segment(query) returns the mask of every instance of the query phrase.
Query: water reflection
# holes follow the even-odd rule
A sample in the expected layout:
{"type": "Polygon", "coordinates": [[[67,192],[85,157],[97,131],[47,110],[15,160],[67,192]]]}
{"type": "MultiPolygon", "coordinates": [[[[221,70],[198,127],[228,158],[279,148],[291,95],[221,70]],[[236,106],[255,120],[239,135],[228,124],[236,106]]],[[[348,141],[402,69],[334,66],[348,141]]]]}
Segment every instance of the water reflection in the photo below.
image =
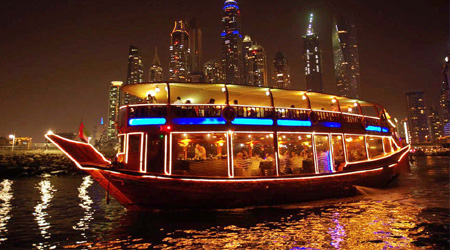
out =
{"type": "MultiPolygon", "coordinates": [[[[92,205],[93,201],[89,195],[88,193],[88,189],[93,183],[92,177],[90,176],[85,176],[84,178],[83,176],[83,181],[78,189],[79,193],[78,197],[80,198],[80,202],[79,206],[81,206],[84,211],[84,215],[76,225],[77,226],[73,226],[73,229],[78,230],[83,232],[81,234],[84,239],[87,239],[85,231],[89,229],[89,224],[90,222],[93,218],[94,210],[92,209],[92,205]]],[[[83,243],[87,241],[85,240],[81,242],[79,243],[83,243]]]]}
{"type": "Polygon", "coordinates": [[[47,210],[50,206],[51,201],[54,195],[53,194],[56,190],[53,186],[49,180],[43,180],[39,182],[36,188],[39,189],[41,196],[41,202],[34,207],[35,211],[33,214],[38,225],[41,235],[45,240],[44,242],[40,242],[32,245],[36,247],[36,248],[41,249],[46,249],[48,248],[53,249],[57,246],[53,246],[48,243],[51,237],[51,233],[47,230],[50,228],[50,223],[47,221],[50,217],[47,212],[47,210]]]}
{"type": "Polygon", "coordinates": [[[7,240],[7,235],[8,231],[7,224],[9,220],[11,217],[10,213],[12,208],[11,203],[11,201],[13,197],[12,187],[13,181],[5,179],[0,184],[0,199],[1,203],[0,208],[0,243],[7,240]]]}
{"type": "Polygon", "coordinates": [[[339,249],[341,249],[340,245],[343,240],[344,242],[344,237],[346,236],[344,227],[339,223],[339,216],[340,216],[339,212],[335,212],[333,215],[333,219],[332,219],[335,224],[335,226],[334,228],[330,228],[329,231],[328,231],[331,236],[332,239],[331,244],[334,248],[339,249]]]}

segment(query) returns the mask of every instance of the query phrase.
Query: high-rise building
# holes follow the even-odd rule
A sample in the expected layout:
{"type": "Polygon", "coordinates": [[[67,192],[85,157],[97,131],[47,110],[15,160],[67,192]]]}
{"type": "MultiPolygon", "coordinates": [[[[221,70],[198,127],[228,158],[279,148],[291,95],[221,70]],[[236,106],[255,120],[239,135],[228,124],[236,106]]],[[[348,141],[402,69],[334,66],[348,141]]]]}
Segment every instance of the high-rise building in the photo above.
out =
{"type": "Polygon", "coordinates": [[[174,28],[171,34],[170,53],[170,59],[169,80],[177,82],[188,82],[189,70],[190,67],[189,62],[190,51],[189,48],[189,34],[187,31],[185,22],[181,20],[175,22],[174,28]]]}
{"type": "Polygon", "coordinates": [[[410,130],[411,144],[417,144],[424,143],[428,142],[431,138],[430,137],[430,133],[428,123],[427,111],[424,98],[424,91],[413,91],[411,92],[407,92],[406,94],[408,113],[409,128],[410,130]]]}
{"type": "Polygon", "coordinates": [[[242,84],[242,71],[242,36],[240,33],[240,11],[236,1],[232,0],[227,0],[224,2],[222,22],[223,26],[223,32],[221,33],[222,43],[222,52],[221,56],[223,80],[225,83],[242,84]]]}
{"type": "Polygon", "coordinates": [[[189,34],[189,38],[190,46],[189,44],[190,54],[190,82],[200,82],[204,81],[202,58],[202,31],[198,26],[195,17],[190,24],[189,34]]]}
{"type": "Polygon", "coordinates": [[[359,60],[355,25],[349,23],[342,17],[336,19],[335,17],[332,30],[332,35],[333,53],[335,74],[339,95],[351,98],[359,98],[358,94],[360,86],[360,81],[359,60]]]}
{"type": "Polygon", "coordinates": [[[253,45],[254,44],[250,36],[246,35],[245,34],[242,45],[243,52],[242,50],[243,62],[243,71],[242,75],[243,75],[242,83],[245,85],[251,85],[253,76],[252,73],[253,71],[252,66],[253,68],[252,63],[250,59],[252,56],[250,53],[250,49],[253,45]]]}
{"type": "Polygon", "coordinates": [[[438,109],[436,108],[431,107],[429,110],[428,114],[429,122],[430,134],[431,138],[430,141],[433,142],[437,141],[439,139],[438,138],[442,137],[443,133],[443,127],[441,121],[440,117],[439,119],[438,109]]]}
{"type": "Polygon", "coordinates": [[[285,57],[283,53],[278,51],[275,56],[273,62],[273,66],[272,71],[273,75],[272,79],[273,81],[272,83],[274,88],[290,89],[291,88],[290,75],[290,70],[288,64],[287,58],[285,57]]]}
{"type": "Polygon", "coordinates": [[[221,81],[221,74],[222,76],[221,69],[221,65],[218,59],[214,59],[209,61],[204,64],[204,69],[205,81],[209,83],[220,83],[221,81]]]}
{"type": "Polygon", "coordinates": [[[446,127],[450,127],[450,105],[449,84],[449,57],[447,56],[444,61],[443,70],[443,80],[441,86],[439,105],[439,113],[444,133],[443,135],[448,136],[450,136],[450,131],[444,131],[445,126],[446,127]]]}
{"type": "MultiPolygon", "coordinates": [[[[127,78],[126,85],[131,84],[143,83],[143,65],[141,56],[139,51],[137,47],[131,45],[129,49],[128,63],[127,78]]],[[[141,100],[136,97],[131,95],[132,94],[124,93],[122,91],[121,96],[121,100],[120,100],[122,105],[125,105],[138,102],[141,100]]]]}
{"type": "Polygon", "coordinates": [[[107,138],[107,139],[112,140],[116,139],[117,133],[116,126],[116,122],[118,119],[118,115],[120,103],[120,89],[124,82],[120,81],[112,81],[109,90],[109,95],[108,116],[107,138]]]}
{"type": "Polygon", "coordinates": [[[250,80],[249,85],[258,86],[264,86],[268,87],[267,72],[267,61],[265,52],[264,48],[260,45],[258,44],[254,44],[249,50],[249,59],[248,57],[250,68],[248,72],[246,73],[250,75],[250,80]]]}
{"type": "Polygon", "coordinates": [[[319,92],[323,92],[322,77],[321,55],[320,50],[319,43],[319,39],[317,34],[313,32],[312,25],[313,19],[313,15],[311,12],[307,32],[303,37],[304,49],[304,58],[306,81],[306,85],[307,91],[319,92]]]}
{"type": "Polygon", "coordinates": [[[153,62],[149,70],[149,77],[148,81],[151,82],[159,82],[163,81],[163,69],[161,65],[160,58],[159,58],[157,49],[155,46],[155,52],[153,62]]]}

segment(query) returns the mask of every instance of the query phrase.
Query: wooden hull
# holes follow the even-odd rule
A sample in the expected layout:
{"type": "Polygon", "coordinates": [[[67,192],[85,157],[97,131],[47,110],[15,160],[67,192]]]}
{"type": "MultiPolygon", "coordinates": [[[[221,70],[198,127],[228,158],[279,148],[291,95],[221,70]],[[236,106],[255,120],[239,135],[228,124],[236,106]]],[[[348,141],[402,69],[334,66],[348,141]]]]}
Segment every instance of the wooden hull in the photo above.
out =
{"type": "Polygon", "coordinates": [[[362,186],[379,187],[386,186],[392,178],[408,165],[407,147],[389,157],[378,161],[361,164],[352,167],[364,169],[331,174],[303,176],[292,176],[279,178],[237,179],[225,179],[174,177],[136,174],[97,169],[91,169],[87,170],[99,183],[112,196],[128,209],[132,210],[155,209],[200,208],[231,208],[266,205],[285,204],[336,197],[340,197],[355,194],[355,186],[362,186]]]}

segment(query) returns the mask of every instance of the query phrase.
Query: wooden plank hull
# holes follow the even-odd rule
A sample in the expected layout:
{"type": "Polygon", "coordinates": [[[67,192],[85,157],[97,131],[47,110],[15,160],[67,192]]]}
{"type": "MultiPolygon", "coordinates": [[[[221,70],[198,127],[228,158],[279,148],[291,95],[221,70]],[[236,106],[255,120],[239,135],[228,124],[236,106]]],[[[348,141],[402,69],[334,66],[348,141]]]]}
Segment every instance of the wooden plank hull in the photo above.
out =
{"type": "Polygon", "coordinates": [[[379,187],[387,185],[392,178],[403,168],[408,164],[407,147],[390,157],[378,161],[374,161],[368,166],[366,162],[360,166],[364,170],[321,175],[282,177],[284,178],[248,179],[209,179],[130,174],[102,169],[91,169],[85,170],[95,178],[105,190],[129,210],[195,208],[230,208],[265,205],[285,204],[336,197],[340,197],[355,194],[355,186],[362,186],[379,187]]]}

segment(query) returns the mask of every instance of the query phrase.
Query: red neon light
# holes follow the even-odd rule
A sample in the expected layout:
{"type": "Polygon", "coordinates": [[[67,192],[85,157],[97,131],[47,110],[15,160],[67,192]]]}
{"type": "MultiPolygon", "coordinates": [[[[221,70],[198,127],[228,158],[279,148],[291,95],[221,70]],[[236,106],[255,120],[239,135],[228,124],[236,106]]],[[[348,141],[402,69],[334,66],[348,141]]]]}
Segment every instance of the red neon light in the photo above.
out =
{"type": "MultiPolygon", "coordinates": [[[[70,159],[74,162],[77,167],[83,170],[99,170],[96,168],[91,168],[81,167],[83,166],[66,151],[60,146],[56,143],[47,135],[51,135],[49,134],[47,134],[44,137],[53,143],[55,145],[70,159]]],[[[90,144],[87,143],[70,140],[60,136],[53,134],[51,134],[52,135],[57,137],[61,139],[69,142],[78,144],[87,145],[94,149],[97,154],[102,157],[102,159],[110,164],[111,164],[111,161],[110,161],[103,156],[97,149],[90,144]]]]}

